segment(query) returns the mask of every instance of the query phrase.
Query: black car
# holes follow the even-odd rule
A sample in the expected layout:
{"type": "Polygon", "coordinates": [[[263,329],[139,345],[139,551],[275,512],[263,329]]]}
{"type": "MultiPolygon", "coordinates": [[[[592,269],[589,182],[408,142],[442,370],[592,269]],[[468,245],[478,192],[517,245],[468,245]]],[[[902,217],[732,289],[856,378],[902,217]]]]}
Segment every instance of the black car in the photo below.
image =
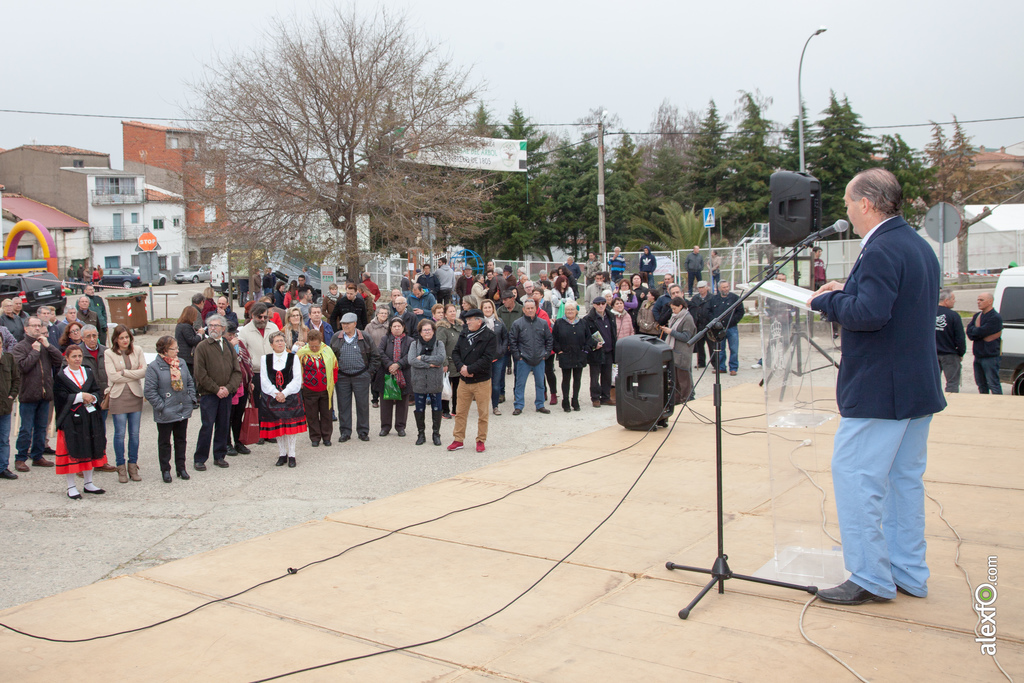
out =
{"type": "Polygon", "coordinates": [[[120,286],[125,288],[138,287],[142,285],[140,275],[131,268],[112,268],[114,269],[105,270],[99,284],[106,286],[120,286]]]}
{"type": "Polygon", "coordinates": [[[43,271],[13,275],[0,275],[0,301],[8,299],[20,299],[23,304],[23,311],[34,315],[40,306],[45,305],[53,306],[59,316],[64,313],[66,301],[61,281],[51,273],[43,271]]]}

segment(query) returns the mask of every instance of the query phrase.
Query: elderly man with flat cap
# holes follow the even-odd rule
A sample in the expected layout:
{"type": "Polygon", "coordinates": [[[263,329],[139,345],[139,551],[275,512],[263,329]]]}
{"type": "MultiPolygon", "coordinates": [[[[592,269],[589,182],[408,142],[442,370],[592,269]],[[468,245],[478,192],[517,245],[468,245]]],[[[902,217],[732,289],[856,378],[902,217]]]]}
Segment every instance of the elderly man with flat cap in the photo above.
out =
{"type": "Polygon", "coordinates": [[[465,326],[452,353],[452,361],[460,377],[457,403],[459,407],[456,417],[452,443],[448,447],[448,451],[463,449],[470,406],[475,401],[478,414],[478,431],[476,439],[476,452],[484,452],[488,426],[491,389],[491,363],[496,359],[498,352],[497,336],[484,324],[484,315],[480,309],[470,309],[462,314],[465,326]]]}
{"type": "Polygon", "coordinates": [[[341,330],[335,333],[330,345],[338,361],[338,375],[335,387],[337,403],[339,430],[339,442],[344,443],[352,437],[352,403],[355,398],[356,414],[356,431],[361,441],[369,441],[369,394],[372,375],[381,362],[380,352],[375,344],[358,328],[358,316],[351,311],[342,315],[340,320],[341,330]]]}

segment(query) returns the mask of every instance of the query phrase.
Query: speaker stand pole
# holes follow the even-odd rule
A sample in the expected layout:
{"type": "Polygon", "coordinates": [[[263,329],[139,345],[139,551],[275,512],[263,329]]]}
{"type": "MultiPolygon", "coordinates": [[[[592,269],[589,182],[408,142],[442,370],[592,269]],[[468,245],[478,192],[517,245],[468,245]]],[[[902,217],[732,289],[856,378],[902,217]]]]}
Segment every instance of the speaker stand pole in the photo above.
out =
{"type": "Polygon", "coordinates": [[[711,575],[711,579],[699,592],[689,604],[678,612],[679,619],[687,619],[693,609],[717,583],[719,594],[725,593],[725,580],[734,579],[806,592],[814,596],[818,590],[816,586],[806,586],[746,575],[733,573],[729,566],[724,544],[723,473],[723,430],[721,376],[720,368],[723,360],[721,356],[722,342],[726,337],[726,324],[735,309],[766,282],[771,279],[809,243],[805,240],[799,244],[780,262],[770,268],[764,278],[753,287],[744,292],[742,296],[693,338],[692,343],[699,342],[704,334],[714,342],[715,383],[713,397],[715,409],[716,443],[716,461],[717,555],[711,569],[666,562],[666,568],[670,570],[680,570],[711,575]]]}

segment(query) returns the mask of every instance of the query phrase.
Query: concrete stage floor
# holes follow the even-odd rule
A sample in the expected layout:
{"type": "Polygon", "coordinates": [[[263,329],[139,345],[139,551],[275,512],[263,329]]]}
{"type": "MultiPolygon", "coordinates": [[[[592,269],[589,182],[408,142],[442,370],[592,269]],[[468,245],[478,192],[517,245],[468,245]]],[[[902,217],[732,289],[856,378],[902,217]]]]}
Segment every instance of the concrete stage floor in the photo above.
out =
{"type": "MultiPolygon", "coordinates": [[[[50,643],[0,629],[0,681],[255,681],[344,659],[364,657],[286,677],[296,681],[497,681],[853,680],[852,674],[801,638],[797,623],[808,594],[734,580],[726,583],[726,594],[709,593],[685,622],[676,615],[704,583],[705,575],[666,571],[665,560],[706,567],[715,559],[714,428],[685,411],[667,442],[641,476],[665,431],[646,436],[614,427],[272,534],[1,611],[0,623],[53,639],[76,639],[144,626],[180,614],[213,599],[226,599],[171,622],[132,634],[75,644],[50,643]],[[397,529],[487,501],[492,503],[393,533],[397,529]],[[351,551],[290,575],[286,571],[347,550],[351,551]],[[376,656],[369,655],[426,641],[438,642],[376,656]],[[233,598],[238,591],[279,576],[284,577],[233,598]],[[616,449],[623,451],[586,464],[579,464],[616,449]]],[[[994,555],[999,590],[994,604],[998,660],[1012,676],[1024,672],[1024,608],[1020,577],[1024,567],[1022,439],[1024,412],[1016,398],[954,394],[932,425],[926,484],[963,540],[959,557],[975,585],[985,580],[994,555]]],[[[973,596],[954,562],[958,542],[932,500],[926,501],[930,596],[848,608],[813,603],[804,618],[805,632],[871,681],[1006,680],[976,641],[973,596]]],[[[751,574],[773,557],[772,512],[767,436],[757,431],[725,438],[726,549],[734,572],[751,574]]],[[[726,391],[724,412],[731,432],[765,429],[763,393],[755,384],[726,391]]],[[[827,492],[828,529],[838,537],[827,467],[809,470],[827,492]]],[[[836,419],[815,431],[815,449],[826,466],[836,419]]],[[[710,399],[701,399],[692,408],[711,417],[710,399]]]]}

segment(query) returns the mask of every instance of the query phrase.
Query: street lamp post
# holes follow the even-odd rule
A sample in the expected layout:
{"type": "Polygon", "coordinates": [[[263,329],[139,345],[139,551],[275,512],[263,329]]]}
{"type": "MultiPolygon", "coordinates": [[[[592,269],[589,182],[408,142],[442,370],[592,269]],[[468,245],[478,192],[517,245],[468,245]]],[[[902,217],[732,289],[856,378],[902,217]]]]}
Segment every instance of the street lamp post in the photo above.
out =
{"type": "Polygon", "coordinates": [[[806,39],[801,54],[798,73],[798,138],[800,169],[801,173],[806,171],[803,135],[803,106],[801,82],[802,80],[802,65],[807,46],[812,38],[826,31],[828,27],[822,26],[806,39]]]}
{"type": "Polygon", "coordinates": [[[604,118],[608,113],[605,111],[601,113],[598,123],[598,193],[597,197],[599,226],[599,236],[601,259],[602,264],[607,265],[607,244],[606,233],[604,159],[604,118]]]}

